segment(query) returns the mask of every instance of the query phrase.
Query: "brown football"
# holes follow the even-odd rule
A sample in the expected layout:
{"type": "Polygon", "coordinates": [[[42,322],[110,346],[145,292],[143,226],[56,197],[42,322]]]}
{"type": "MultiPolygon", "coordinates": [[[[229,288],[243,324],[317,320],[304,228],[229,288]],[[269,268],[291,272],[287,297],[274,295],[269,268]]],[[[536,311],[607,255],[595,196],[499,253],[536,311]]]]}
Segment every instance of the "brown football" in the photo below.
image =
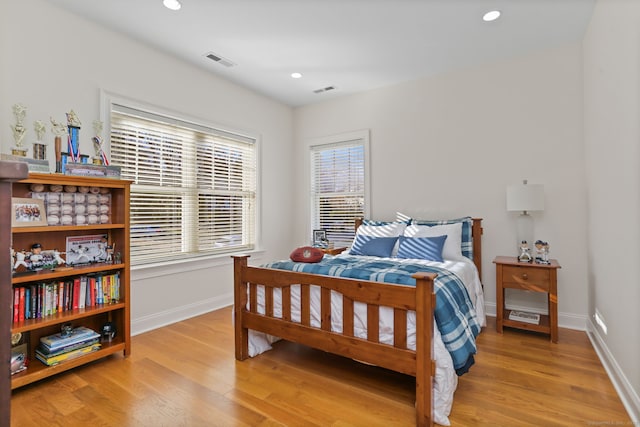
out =
{"type": "Polygon", "coordinates": [[[295,262],[299,262],[314,263],[318,262],[323,259],[324,253],[321,249],[308,246],[296,248],[290,255],[290,259],[295,262]]]}

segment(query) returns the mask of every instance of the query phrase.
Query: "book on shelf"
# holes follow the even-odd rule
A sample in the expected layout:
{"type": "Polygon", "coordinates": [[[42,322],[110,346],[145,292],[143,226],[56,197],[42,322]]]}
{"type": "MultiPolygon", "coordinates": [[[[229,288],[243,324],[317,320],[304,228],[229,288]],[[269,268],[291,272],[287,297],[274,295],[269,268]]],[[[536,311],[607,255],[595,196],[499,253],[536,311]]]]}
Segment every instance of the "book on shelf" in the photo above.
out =
{"type": "Polygon", "coordinates": [[[17,323],[29,319],[37,319],[76,309],[90,308],[99,305],[120,302],[120,272],[109,272],[93,273],[47,283],[41,282],[23,286],[16,286],[13,290],[13,303],[10,308],[13,322],[17,323]]]}
{"type": "Polygon", "coordinates": [[[99,337],[100,336],[97,332],[85,327],[81,326],[73,329],[70,333],[66,334],[62,332],[40,338],[40,344],[50,352],[53,352],[67,346],[99,337]]]}
{"type": "Polygon", "coordinates": [[[50,357],[57,356],[64,353],[81,348],[89,346],[94,344],[99,343],[100,339],[97,337],[92,337],[94,338],[89,338],[80,342],[67,345],[63,347],[59,348],[55,350],[51,350],[42,344],[37,347],[36,351],[40,353],[44,357],[50,357]]]}
{"type": "Polygon", "coordinates": [[[53,356],[47,356],[36,350],[36,358],[46,365],[50,366],[88,354],[98,350],[101,348],[101,344],[95,343],[60,354],[53,356]]]}
{"type": "Polygon", "coordinates": [[[509,314],[509,319],[512,320],[517,321],[534,324],[539,324],[540,320],[540,314],[523,311],[512,310],[509,314]]]}

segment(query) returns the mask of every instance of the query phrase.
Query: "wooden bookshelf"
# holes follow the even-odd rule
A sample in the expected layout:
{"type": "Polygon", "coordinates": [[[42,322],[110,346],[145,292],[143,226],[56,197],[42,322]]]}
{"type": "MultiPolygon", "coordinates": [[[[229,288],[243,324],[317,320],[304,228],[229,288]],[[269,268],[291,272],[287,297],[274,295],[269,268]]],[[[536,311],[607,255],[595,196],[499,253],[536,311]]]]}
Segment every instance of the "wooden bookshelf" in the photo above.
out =
{"type": "MultiPolygon", "coordinates": [[[[120,352],[127,357],[131,351],[130,326],[130,256],[129,243],[130,231],[129,216],[130,182],[125,180],[52,174],[30,173],[28,178],[12,183],[13,198],[37,198],[45,201],[45,211],[57,209],[43,193],[80,194],[102,194],[108,196],[108,221],[76,222],[70,225],[61,225],[53,221],[50,225],[26,226],[15,224],[11,227],[11,243],[13,250],[29,252],[33,243],[40,243],[43,250],[57,250],[63,253],[62,258],[68,260],[70,255],[64,254],[68,237],[95,235],[105,235],[109,244],[115,244],[115,251],[119,253],[117,259],[71,266],[62,265],[58,268],[45,268],[34,272],[21,266],[13,270],[11,279],[12,295],[15,289],[43,283],[58,283],[92,275],[119,275],[119,297],[117,301],[111,301],[75,309],[58,309],[51,314],[15,320],[12,315],[11,334],[22,334],[27,346],[28,368],[11,376],[11,388],[14,389],[120,352]],[[108,342],[102,342],[99,350],[48,367],[34,357],[41,337],[60,332],[62,324],[70,324],[74,327],[85,326],[100,333],[103,325],[110,321],[116,328],[116,337],[108,342]]],[[[73,201],[73,210],[77,209],[78,202],[73,201]]],[[[84,208],[89,207],[86,201],[84,208]]]]}

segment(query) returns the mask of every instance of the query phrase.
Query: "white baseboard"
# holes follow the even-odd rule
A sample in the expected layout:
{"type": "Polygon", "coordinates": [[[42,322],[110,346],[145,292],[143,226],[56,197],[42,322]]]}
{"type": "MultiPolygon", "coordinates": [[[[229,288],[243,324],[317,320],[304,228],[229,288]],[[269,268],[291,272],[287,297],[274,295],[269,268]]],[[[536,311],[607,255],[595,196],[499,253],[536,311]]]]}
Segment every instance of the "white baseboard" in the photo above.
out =
{"type": "Polygon", "coordinates": [[[173,308],[169,310],[138,318],[131,320],[131,335],[135,335],[155,329],[187,319],[193,317],[210,312],[233,304],[233,293],[201,301],[183,306],[173,308]]]}
{"type": "MultiPolygon", "coordinates": [[[[558,323],[559,327],[575,330],[585,331],[587,327],[587,316],[570,313],[566,313],[558,312],[558,323]]],[[[548,314],[544,312],[535,308],[527,307],[525,306],[511,305],[506,307],[511,310],[526,311],[542,314],[548,314]]],[[[485,311],[488,316],[496,317],[496,303],[485,303],[485,311]]]]}
{"type": "Polygon", "coordinates": [[[634,425],[640,425],[640,398],[629,382],[603,340],[598,330],[590,319],[587,322],[587,334],[593,346],[617,392],[634,425]]]}

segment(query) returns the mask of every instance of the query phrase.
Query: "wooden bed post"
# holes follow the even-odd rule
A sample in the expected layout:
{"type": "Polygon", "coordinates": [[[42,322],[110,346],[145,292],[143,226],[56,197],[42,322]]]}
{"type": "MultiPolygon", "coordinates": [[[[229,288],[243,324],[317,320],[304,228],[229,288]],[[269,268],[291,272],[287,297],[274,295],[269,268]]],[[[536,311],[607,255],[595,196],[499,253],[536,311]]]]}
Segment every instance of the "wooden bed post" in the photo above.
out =
{"type": "Polygon", "coordinates": [[[235,342],[235,356],[236,360],[244,360],[248,358],[248,329],[242,326],[242,312],[246,309],[247,299],[247,283],[242,280],[243,277],[242,270],[247,267],[249,255],[243,256],[231,256],[234,260],[234,320],[235,342]]]}
{"type": "Polygon", "coordinates": [[[424,331],[424,333],[416,333],[416,426],[433,426],[433,378],[435,374],[435,364],[433,352],[433,339],[435,296],[433,289],[433,281],[437,274],[420,272],[411,276],[416,279],[416,331],[424,331]]]}
{"type": "Polygon", "coordinates": [[[480,280],[482,283],[482,252],[481,237],[483,233],[483,229],[481,225],[482,218],[472,218],[472,228],[473,256],[473,260],[477,268],[480,280]]]}

